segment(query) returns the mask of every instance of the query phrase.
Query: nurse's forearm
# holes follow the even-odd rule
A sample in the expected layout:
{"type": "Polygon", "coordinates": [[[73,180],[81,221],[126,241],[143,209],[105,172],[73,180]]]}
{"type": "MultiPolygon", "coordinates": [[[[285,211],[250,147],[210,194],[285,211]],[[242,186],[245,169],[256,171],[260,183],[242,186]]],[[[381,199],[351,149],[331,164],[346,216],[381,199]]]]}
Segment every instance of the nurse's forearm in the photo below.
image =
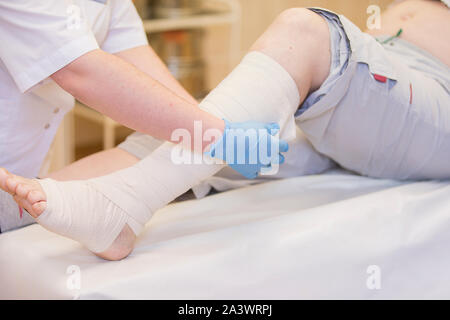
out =
{"type": "Polygon", "coordinates": [[[197,104],[197,102],[182,86],[174,77],[159,57],[149,45],[145,45],[122,51],[115,54],[118,57],[133,65],[138,69],[153,78],[182,98],[193,104],[197,104]]]}
{"type": "MultiPolygon", "coordinates": [[[[181,128],[187,129],[193,137],[194,131],[194,121],[201,121],[203,130],[214,129],[224,130],[224,122],[176,95],[157,81],[140,71],[135,67],[119,58],[100,50],[94,50],[84,55],[52,75],[52,79],[57,82],[60,86],[80,101],[124,125],[141,132],[146,133],[162,140],[171,141],[171,136],[174,130],[181,128]]],[[[203,143],[205,147],[209,143],[203,143]]]]}

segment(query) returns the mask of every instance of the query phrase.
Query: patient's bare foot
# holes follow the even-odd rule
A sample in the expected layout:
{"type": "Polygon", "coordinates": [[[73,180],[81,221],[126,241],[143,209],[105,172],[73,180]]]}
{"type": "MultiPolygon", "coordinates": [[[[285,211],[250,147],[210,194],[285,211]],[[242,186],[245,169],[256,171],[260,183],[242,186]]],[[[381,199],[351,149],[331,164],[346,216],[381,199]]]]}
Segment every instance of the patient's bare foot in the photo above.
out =
{"type": "Polygon", "coordinates": [[[12,195],[18,205],[26,210],[32,217],[36,218],[46,210],[46,197],[45,193],[38,182],[11,174],[6,169],[0,168],[0,188],[12,195]]]}
{"type": "MultiPolygon", "coordinates": [[[[10,173],[5,168],[0,168],[0,188],[12,195],[17,204],[28,212],[35,219],[45,212],[47,205],[47,197],[42,187],[36,180],[24,178],[10,173]]],[[[101,253],[95,253],[100,257],[107,260],[120,260],[128,256],[132,251],[136,236],[127,224],[121,232],[109,248],[105,251],[101,253]]]]}

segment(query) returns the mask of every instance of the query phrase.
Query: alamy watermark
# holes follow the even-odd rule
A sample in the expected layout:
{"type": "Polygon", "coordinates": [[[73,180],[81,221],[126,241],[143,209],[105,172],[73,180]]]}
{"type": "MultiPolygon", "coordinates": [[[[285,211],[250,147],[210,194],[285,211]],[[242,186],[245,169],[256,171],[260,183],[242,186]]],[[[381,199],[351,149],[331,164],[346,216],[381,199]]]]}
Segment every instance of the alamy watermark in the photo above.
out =
{"type": "Polygon", "coordinates": [[[271,137],[278,138],[278,129],[271,132],[266,129],[236,129],[228,130],[226,134],[227,144],[226,148],[219,148],[215,149],[215,156],[211,157],[204,154],[204,148],[208,143],[213,144],[221,139],[223,134],[220,130],[211,128],[203,131],[203,126],[201,121],[194,121],[193,137],[189,130],[182,128],[174,130],[171,136],[171,141],[178,144],[172,148],[171,157],[171,161],[176,165],[206,164],[210,165],[215,164],[225,164],[250,165],[263,164],[271,167],[261,168],[261,174],[266,175],[272,175],[277,173],[280,165],[271,161],[277,157],[280,151],[279,140],[271,137]]]}
{"type": "Polygon", "coordinates": [[[381,290],[381,283],[382,279],[381,274],[381,268],[377,265],[369,265],[366,271],[369,276],[368,277],[366,281],[366,285],[369,290],[381,290]]]}
{"type": "Polygon", "coordinates": [[[380,29],[381,29],[381,8],[377,5],[369,5],[367,8],[366,13],[370,15],[367,20],[366,25],[369,30],[380,29]]]}

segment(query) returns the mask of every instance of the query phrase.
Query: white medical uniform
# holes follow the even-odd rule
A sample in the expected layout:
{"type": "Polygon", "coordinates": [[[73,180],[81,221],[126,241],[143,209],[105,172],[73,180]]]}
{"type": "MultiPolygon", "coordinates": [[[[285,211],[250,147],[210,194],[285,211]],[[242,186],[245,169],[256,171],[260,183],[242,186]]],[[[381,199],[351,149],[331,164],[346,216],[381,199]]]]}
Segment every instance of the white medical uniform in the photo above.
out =
{"type": "Polygon", "coordinates": [[[14,173],[27,177],[35,177],[38,173],[56,133],[58,127],[64,116],[74,105],[74,98],[55,83],[49,76],[86,53],[99,48],[112,54],[148,43],[142,23],[131,0],[0,0],[0,167],[4,167],[14,173]]]}

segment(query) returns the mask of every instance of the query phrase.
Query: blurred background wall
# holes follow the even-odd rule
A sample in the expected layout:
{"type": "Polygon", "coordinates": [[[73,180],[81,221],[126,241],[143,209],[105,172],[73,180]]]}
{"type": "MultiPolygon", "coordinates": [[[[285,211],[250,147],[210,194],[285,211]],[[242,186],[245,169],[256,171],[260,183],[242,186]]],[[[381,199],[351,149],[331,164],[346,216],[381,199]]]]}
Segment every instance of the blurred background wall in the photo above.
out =
{"type": "MultiPolygon", "coordinates": [[[[352,21],[360,28],[365,30],[367,19],[369,16],[366,11],[370,5],[378,5],[383,11],[393,0],[239,0],[242,10],[241,42],[242,56],[249,49],[254,42],[264,31],[276,17],[280,13],[284,10],[294,7],[320,7],[329,9],[338,13],[343,14],[352,21]]],[[[205,51],[211,66],[208,73],[209,88],[213,88],[220,80],[224,78],[229,71],[225,63],[220,64],[220,61],[226,61],[225,56],[227,49],[227,42],[222,39],[226,39],[229,28],[223,27],[216,27],[209,30],[207,40],[205,44],[205,51]]]]}

